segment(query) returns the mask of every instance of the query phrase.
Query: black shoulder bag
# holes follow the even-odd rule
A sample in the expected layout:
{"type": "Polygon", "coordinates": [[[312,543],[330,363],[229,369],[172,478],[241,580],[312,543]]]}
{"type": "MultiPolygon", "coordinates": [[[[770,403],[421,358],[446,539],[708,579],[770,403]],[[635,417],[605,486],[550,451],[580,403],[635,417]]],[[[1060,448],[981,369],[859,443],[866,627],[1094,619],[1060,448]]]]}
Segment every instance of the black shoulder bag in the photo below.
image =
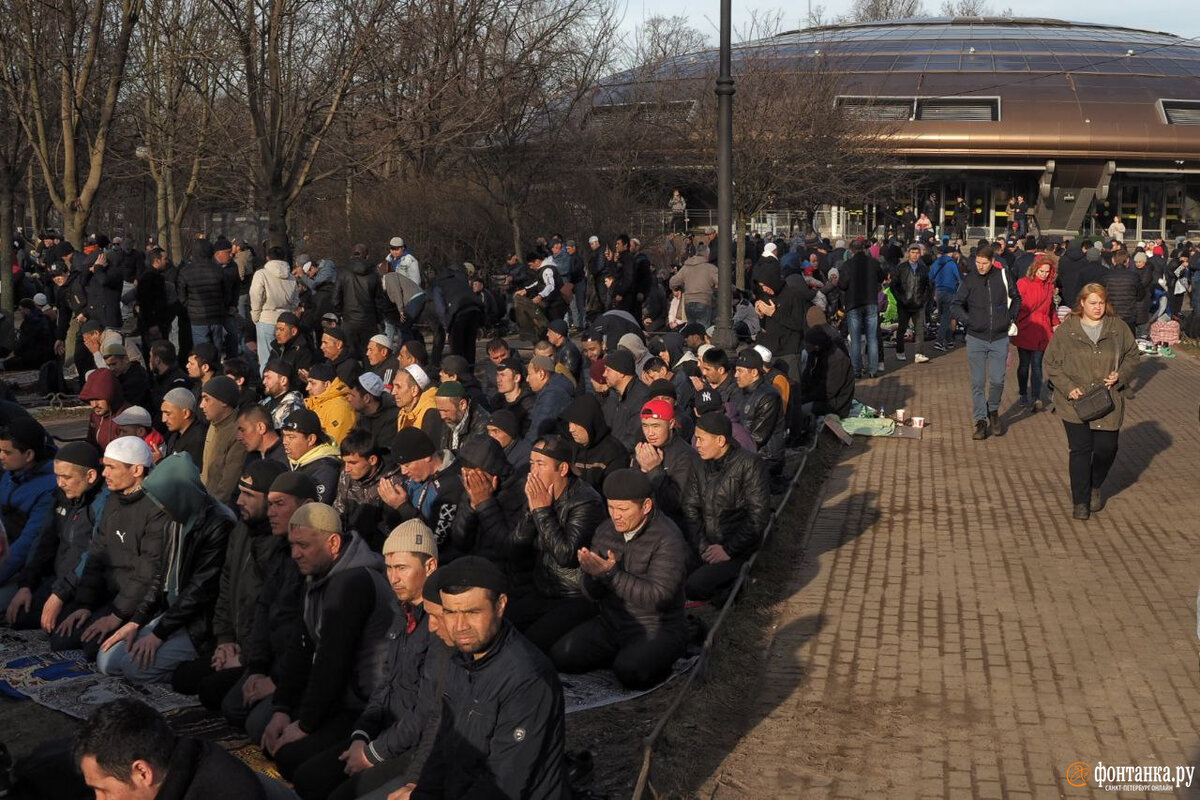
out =
{"type": "MultiPolygon", "coordinates": [[[[1115,406],[1111,389],[1104,385],[1103,380],[1076,400],[1071,401],[1074,409],[1082,422],[1086,423],[1105,417],[1114,410],[1115,406]]],[[[1117,372],[1119,368],[1119,349],[1114,345],[1114,366],[1113,371],[1117,372]]]]}

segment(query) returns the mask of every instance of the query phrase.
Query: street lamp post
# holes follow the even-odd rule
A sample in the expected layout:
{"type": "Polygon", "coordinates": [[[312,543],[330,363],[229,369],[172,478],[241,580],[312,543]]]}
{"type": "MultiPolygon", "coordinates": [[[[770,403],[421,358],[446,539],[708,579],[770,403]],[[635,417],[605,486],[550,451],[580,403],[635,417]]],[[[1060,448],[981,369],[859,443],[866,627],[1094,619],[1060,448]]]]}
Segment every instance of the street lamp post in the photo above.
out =
{"type": "Polygon", "coordinates": [[[718,272],[719,276],[715,339],[717,346],[731,350],[735,342],[732,326],[732,297],[733,269],[731,245],[735,242],[733,229],[732,162],[734,80],[731,74],[731,0],[721,0],[720,15],[719,71],[715,91],[718,102],[717,137],[718,221],[718,272]]]}

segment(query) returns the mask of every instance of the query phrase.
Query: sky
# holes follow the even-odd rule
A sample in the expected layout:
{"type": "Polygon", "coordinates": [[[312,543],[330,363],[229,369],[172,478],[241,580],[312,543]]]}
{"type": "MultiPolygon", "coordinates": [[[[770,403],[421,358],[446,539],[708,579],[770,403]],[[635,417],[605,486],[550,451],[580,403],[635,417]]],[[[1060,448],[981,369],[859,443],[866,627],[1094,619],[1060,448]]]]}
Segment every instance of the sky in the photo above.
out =
{"type": "MultiPolygon", "coordinates": [[[[1142,6],[1122,0],[1094,0],[1082,4],[1075,0],[997,0],[993,3],[998,9],[1011,8],[1014,16],[1055,18],[1069,21],[1111,24],[1171,33],[1186,37],[1200,37],[1200,15],[1196,15],[1194,4],[1176,0],[1162,0],[1142,6]]],[[[678,15],[687,17],[693,26],[708,35],[714,47],[718,40],[720,0],[624,0],[627,4],[623,27],[628,34],[634,31],[643,19],[656,15],[671,17],[678,15]]],[[[803,27],[808,8],[808,0],[792,0],[786,4],[769,0],[734,0],[732,17],[733,39],[737,42],[739,31],[746,30],[755,12],[766,16],[783,8],[784,31],[803,27]]],[[[851,0],[812,0],[812,6],[824,5],[827,17],[834,17],[846,12],[851,0]]],[[[941,5],[941,0],[923,0],[926,8],[932,11],[941,5]]]]}

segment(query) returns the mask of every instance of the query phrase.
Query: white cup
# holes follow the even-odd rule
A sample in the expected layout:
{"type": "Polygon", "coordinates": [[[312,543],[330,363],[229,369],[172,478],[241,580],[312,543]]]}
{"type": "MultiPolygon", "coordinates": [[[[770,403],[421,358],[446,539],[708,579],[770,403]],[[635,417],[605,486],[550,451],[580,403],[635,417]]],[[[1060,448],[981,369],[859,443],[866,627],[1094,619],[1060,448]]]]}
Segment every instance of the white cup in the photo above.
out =
{"type": "Polygon", "coordinates": [[[921,417],[912,417],[912,427],[917,428],[923,428],[925,425],[925,418],[921,417]]]}

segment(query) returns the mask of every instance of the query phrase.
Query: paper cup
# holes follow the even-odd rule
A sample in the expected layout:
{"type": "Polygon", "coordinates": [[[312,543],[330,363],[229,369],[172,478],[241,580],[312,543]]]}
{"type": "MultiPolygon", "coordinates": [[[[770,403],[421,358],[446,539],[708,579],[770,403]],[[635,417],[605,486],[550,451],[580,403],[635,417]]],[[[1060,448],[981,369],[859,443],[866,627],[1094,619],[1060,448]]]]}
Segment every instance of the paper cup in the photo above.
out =
{"type": "Polygon", "coordinates": [[[906,409],[901,408],[896,410],[895,414],[895,418],[897,422],[902,422],[906,421],[909,417],[908,413],[906,409]]]}
{"type": "Polygon", "coordinates": [[[925,418],[921,417],[912,417],[912,426],[915,428],[923,428],[925,425],[925,418]]]}

